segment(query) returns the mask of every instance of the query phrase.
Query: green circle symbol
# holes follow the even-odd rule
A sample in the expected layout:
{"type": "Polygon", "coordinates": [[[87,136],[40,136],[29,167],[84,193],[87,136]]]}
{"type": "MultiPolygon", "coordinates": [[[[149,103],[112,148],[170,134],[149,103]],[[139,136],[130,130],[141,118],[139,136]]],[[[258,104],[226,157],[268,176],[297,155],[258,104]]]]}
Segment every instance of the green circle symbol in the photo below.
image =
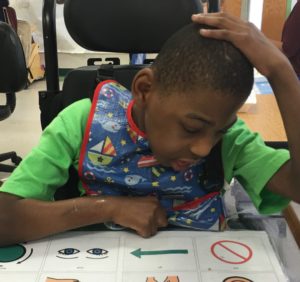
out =
{"type": "Polygon", "coordinates": [[[22,245],[11,245],[13,246],[1,247],[0,248],[0,263],[5,263],[15,261],[23,257],[26,252],[26,248],[22,245]]]}

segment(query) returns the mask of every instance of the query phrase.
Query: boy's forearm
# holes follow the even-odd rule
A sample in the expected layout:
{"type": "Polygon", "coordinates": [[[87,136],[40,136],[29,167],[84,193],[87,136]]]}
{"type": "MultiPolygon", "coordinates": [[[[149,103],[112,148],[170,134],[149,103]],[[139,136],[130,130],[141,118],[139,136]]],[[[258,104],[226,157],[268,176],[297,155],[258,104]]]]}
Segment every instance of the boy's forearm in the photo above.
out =
{"type": "Polygon", "coordinates": [[[46,202],[29,199],[10,200],[10,195],[0,198],[1,213],[0,218],[1,231],[0,232],[0,245],[4,245],[33,240],[82,226],[108,221],[112,219],[113,209],[113,201],[115,200],[110,197],[88,197],[76,198],[64,201],[50,202],[46,202]]]}
{"type": "Polygon", "coordinates": [[[29,199],[23,199],[10,194],[0,192],[0,246],[39,239],[50,235],[79,227],[97,223],[111,221],[134,230],[140,235],[144,237],[148,237],[154,235],[160,227],[165,227],[168,223],[165,210],[161,206],[159,200],[154,196],[139,197],[111,196],[84,197],[61,201],[53,202],[47,202],[29,199]]]}

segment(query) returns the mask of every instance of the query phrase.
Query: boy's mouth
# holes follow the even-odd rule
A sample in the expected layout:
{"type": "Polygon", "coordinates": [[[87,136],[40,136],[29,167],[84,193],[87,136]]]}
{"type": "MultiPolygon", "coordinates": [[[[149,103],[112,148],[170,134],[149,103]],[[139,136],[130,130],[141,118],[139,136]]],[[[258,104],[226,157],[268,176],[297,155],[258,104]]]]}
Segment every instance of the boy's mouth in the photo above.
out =
{"type": "Polygon", "coordinates": [[[172,161],[171,164],[170,164],[173,169],[173,170],[178,171],[183,171],[187,169],[194,164],[197,163],[196,161],[192,160],[174,160],[176,161],[172,161]]]}

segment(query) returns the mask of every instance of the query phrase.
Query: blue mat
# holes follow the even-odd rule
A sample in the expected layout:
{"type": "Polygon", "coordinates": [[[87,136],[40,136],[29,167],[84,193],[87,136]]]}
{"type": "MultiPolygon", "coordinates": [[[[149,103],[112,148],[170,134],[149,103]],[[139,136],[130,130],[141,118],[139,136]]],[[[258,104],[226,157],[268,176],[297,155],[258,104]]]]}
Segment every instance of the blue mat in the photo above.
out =
{"type": "Polygon", "coordinates": [[[273,91],[269,83],[265,77],[255,77],[254,82],[257,94],[273,94],[273,91]]]}

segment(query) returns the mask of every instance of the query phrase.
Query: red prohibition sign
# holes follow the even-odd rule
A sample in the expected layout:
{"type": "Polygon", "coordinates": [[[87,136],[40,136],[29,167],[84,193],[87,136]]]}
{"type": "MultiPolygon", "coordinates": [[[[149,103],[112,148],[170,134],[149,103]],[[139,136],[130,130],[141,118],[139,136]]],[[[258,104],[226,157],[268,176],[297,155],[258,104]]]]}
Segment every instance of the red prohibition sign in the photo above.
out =
{"type": "Polygon", "coordinates": [[[214,243],[211,247],[211,251],[214,257],[226,263],[233,264],[241,264],[245,263],[250,260],[253,254],[253,253],[250,247],[242,243],[234,241],[228,240],[222,240],[214,243]]]}

